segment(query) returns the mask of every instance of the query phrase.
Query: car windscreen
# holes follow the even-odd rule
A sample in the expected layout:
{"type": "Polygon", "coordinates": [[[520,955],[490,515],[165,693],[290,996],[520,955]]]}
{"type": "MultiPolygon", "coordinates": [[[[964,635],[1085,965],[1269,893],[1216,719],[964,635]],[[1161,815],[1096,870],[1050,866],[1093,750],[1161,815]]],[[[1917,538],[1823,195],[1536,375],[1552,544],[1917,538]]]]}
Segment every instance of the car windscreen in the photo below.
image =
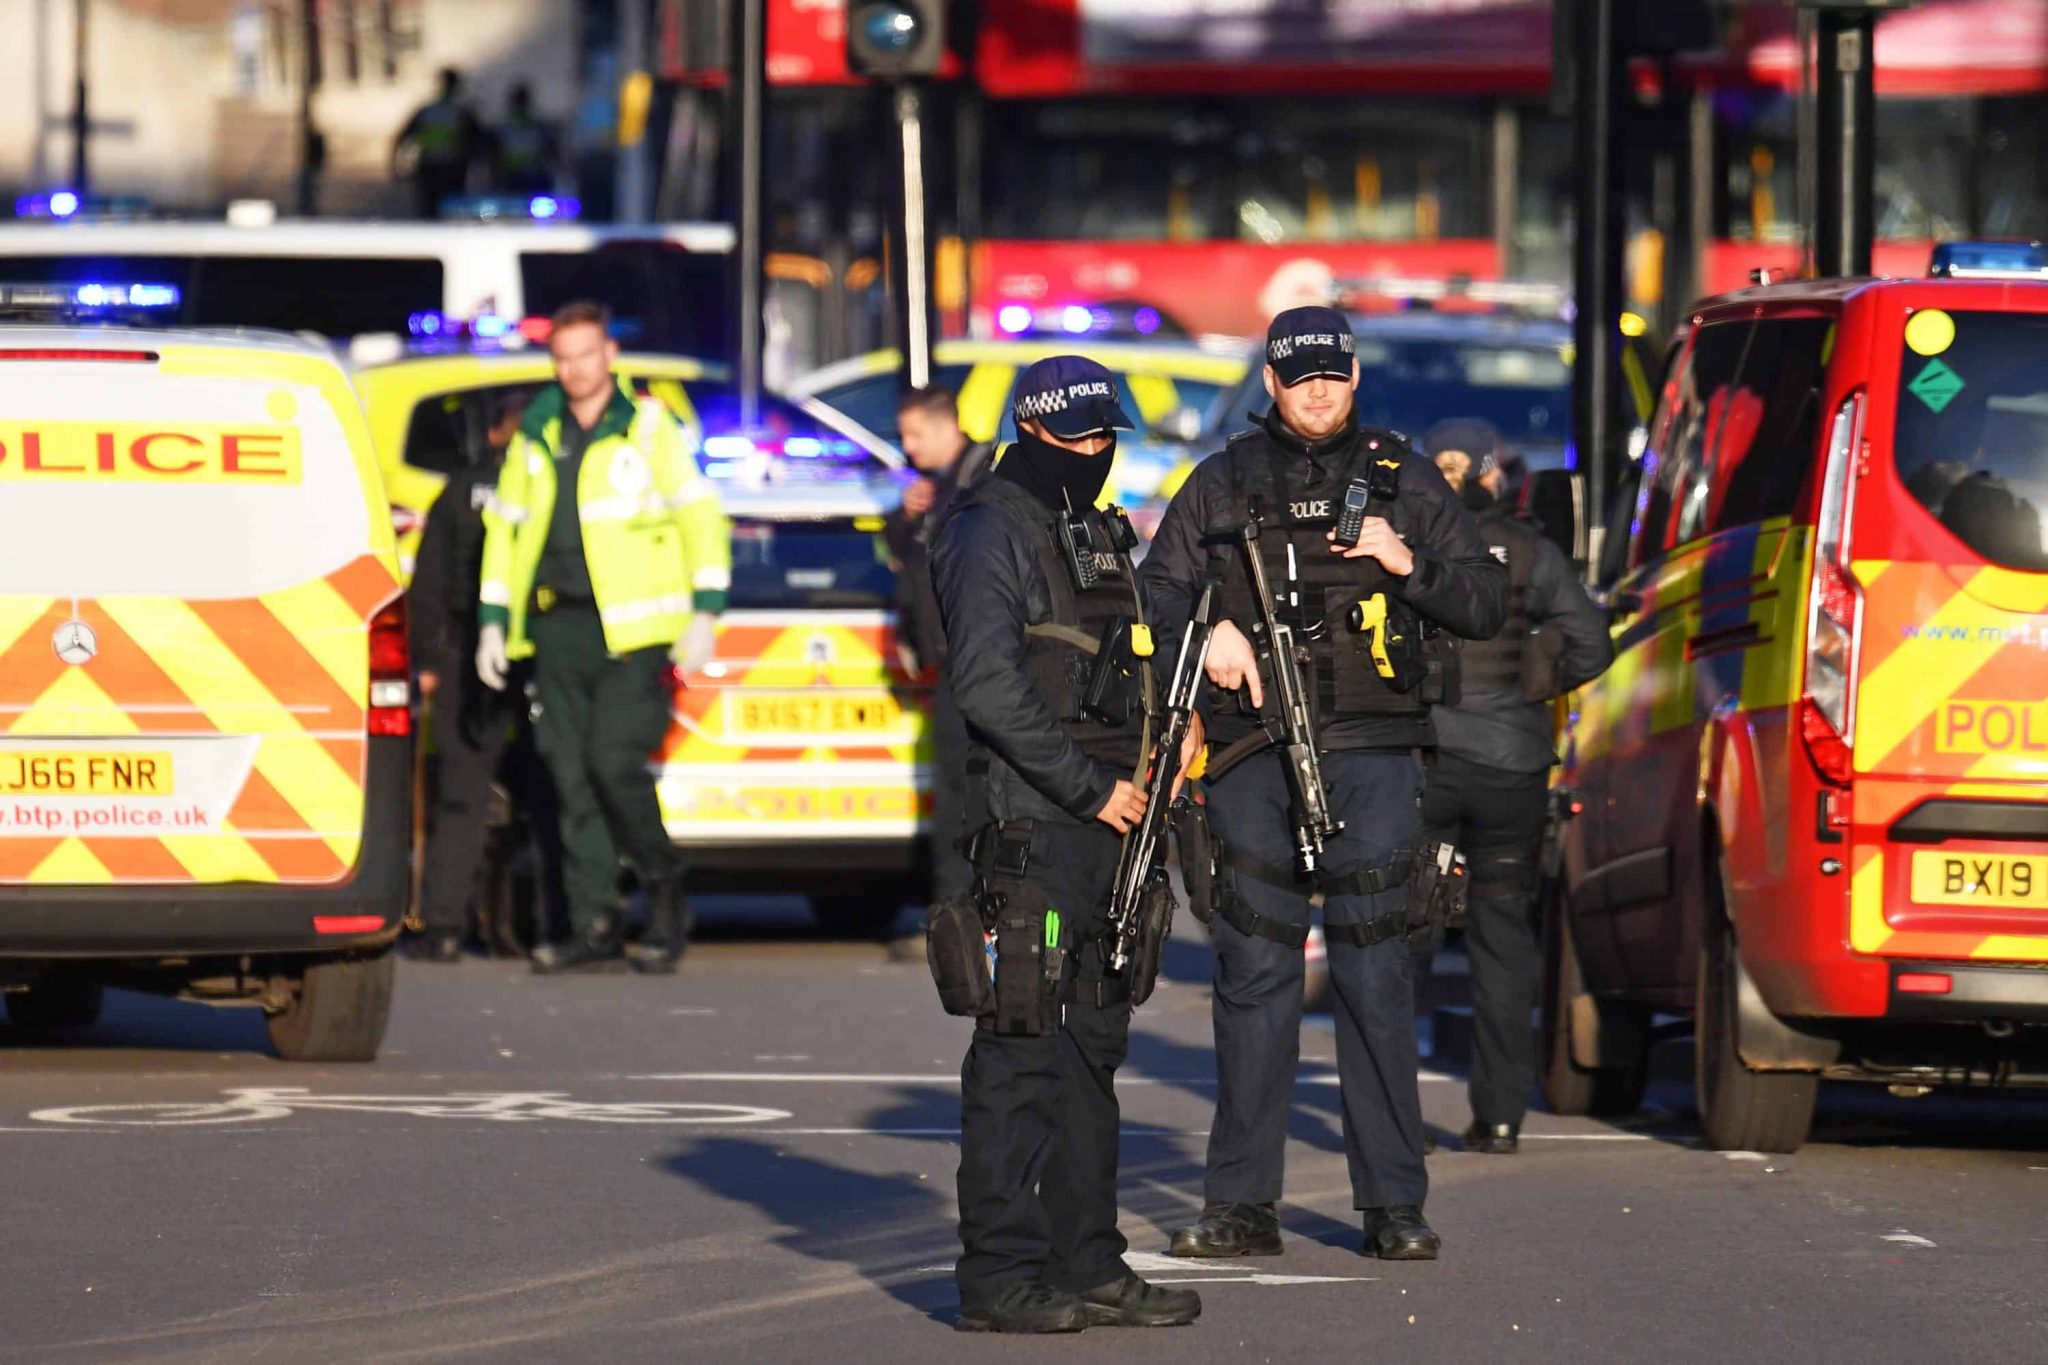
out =
{"type": "Polygon", "coordinates": [[[588,252],[523,251],[519,257],[526,314],[545,317],[571,301],[594,300],[611,312],[613,334],[620,342],[636,350],[703,357],[729,354],[727,293],[728,257],[691,252],[666,241],[608,242],[588,252]]]}
{"type": "Polygon", "coordinates": [[[1923,309],[1908,319],[1903,338],[1893,457],[1898,474],[1913,497],[1952,534],[1991,563],[2020,570],[2047,572],[2042,509],[2048,507],[2048,315],[1923,309]]]}
{"type": "MultiPolygon", "coordinates": [[[[843,414],[857,424],[893,445],[900,445],[898,406],[902,390],[897,371],[889,371],[850,380],[816,392],[817,400],[843,414]]],[[[958,395],[974,368],[970,364],[944,364],[933,366],[930,386],[958,395]]]]}
{"type": "Polygon", "coordinates": [[[895,581],[880,534],[852,520],[776,520],[735,517],[732,532],[732,578],[728,605],[734,609],[772,610],[877,609],[887,607],[892,602],[895,581]]]}
{"type": "Polygon", "coordinates": [[[686,388],[701,437],[700,461],[713,478],[808,483],[886,483],[892,471],[874,453],[831,429],[789,401],[769,394],[761,394],[757,418],[751,428],[743,422],[738,391],[727,382],[691,381],[686,388]]]}
{"type": "MultiPolygon", "coordinates": [[[[1356,344],[1360,368],[1359,417],[1362,424],[1399,431],[1418,441],[1429,426],[1448,418],[1476,418],[1492,424],[1510,446],[1564,444],[1570,429],[1570,365],[1562,348],[1541,344],[1359,336],[1356,344]]],[[[1240,428],[1249,414],[1263,415],[1272,405],[1263,385],[1263,368],[1257,357],[1245,380],[1220,414],[1223,432],[1240,428]]]]}
{"type": "Polygon", "coordinates": [[[133,282],[174,285],[182,294],[177,316],[160,320],[192,326],[253,327],[312,332],[334,338],[379,332],[406,334],[410,315],[444,307],[443,268],[434,258],[102,254],[77,256],[39,255],[0,257],[0,279],[45,282],[133,282]]]}
{"type": "Polygon", "coordinates": [[[140,594],[221,600],[260,595],[329,575],[364,553],[371,542],[368,504],[345,428],[319,388],[267,381],[170,372],[153,363],[90,364],[0,359],[0,574],[0,594],[81,597],[140,594]]]}

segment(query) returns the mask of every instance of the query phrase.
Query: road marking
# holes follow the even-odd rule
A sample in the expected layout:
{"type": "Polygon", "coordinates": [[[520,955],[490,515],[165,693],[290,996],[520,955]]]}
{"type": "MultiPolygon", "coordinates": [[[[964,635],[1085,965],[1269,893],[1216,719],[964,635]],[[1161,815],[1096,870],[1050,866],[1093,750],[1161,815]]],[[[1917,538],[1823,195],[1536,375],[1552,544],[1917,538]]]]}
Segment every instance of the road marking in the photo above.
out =
{"type": "Polygon", "coordinates": [[[1899,1229],[1883,1235],[1881,1239],[1891,1243],[1930,1249],[1938,1249],[1936,1242],[1903,1229],[1899,1229]]]}
{"type": "MultiPolygon", "coordinates": [[[[864,1127],[779,1128],[749,1128],[750,1134],[790,1136],[961,1136],[962,1130],[959,1126],[926,1128],[864,1127]]],[[[1208,1137],[1208,1130],[1183,1130],[1125,1126],[1119,1130],[1122,1137],[1208,1137]]]]}
{"type": "Polygon", "coordinates": [[[142,1126],[152,1127],[243,1124],[287,1118],[310,1110],[505,1123],[524,1123],[563,1120],[625,1125],[667,1124],[750,1125],[788,1120],[790,1112],[757,1106],[663,1101],[581,1102],[559,1092],[467,1093],[443,1095],[317,1095],[302,1087],[253,1087],[224,1090],[220,1102],[173,1102],[54,1107],[33,1111],[28,1117],[37,1122],[54,1124],[142,1126]]]}
{"type": "Polygon", "coordinates": [[[1648,1134],[1628,1133],[1539,1133],[1523,1132],[1519,1136],[1525,1140],[1613,1142],[1646,1142],[1658,1140],[1648,1134]]]}
{"type": "Polygon", "coordinates": [[[1279,1274],[1255,1270],[1251,1267],[1204,1260],[1200,1258],[1181,1258],[1150,1252],[1133,1251],[1125,1253],[1124,1262],[1135,1273],[1142,1275],[1155,1284],[1198,1283],[1248,1283],[1269,1286],[1282,1286],[1306,1284],[1374,1282],[1378,1277],[1347,1277],[1279,1274]],[[1201,1274],[1188,1274],[1192,1271],[1206,1272],[1201,1274]]]}
{"type": "MultiPolygon", "coordinates": [[[[694,1072],[628,1074],[621,1079],[642,1082],[769,1083],[826,1084],[961,1084],[958,1073],[863,1073],[694,1072]]],[[[1117,1086],[1171,1085],[1184,1087],[1217,1085],[1215,1076],[1165,1077],[1135,1075],[1116,1077],[1117,1086]]],[[[1309,1073],[1297,1076],[1297,1084],[1335,1086],[1341,1083],[1337,1074],[1309,1073]]],[[[1448,1083],[1458,1078],[1434,1072],[1422,1072],[1417,1079],[1424,1083],[1448,1083]]]]}

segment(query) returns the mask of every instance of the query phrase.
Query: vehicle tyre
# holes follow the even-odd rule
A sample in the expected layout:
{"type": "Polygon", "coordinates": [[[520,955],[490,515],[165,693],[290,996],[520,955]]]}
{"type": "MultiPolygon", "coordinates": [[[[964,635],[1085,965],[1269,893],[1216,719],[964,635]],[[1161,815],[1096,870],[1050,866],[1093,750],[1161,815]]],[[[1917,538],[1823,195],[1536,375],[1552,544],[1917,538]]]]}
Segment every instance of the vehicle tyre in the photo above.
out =
{"type": "Polygon", "coordinates": [[[1695,1085],[1702,1126],[1711,1149],[1788,1153],[1798,1150],[1809,1134],[1818,1097],[1819,1077],[1811,1072],[1758,1072],[1744,1065],[1737,1048],[1738,995],[1736,974],[1740,967],[1733,930],[1723,909],[1721,870],[1716,858],[1716,878],[1702,941],[1697,984],[1695,1023],[1695,1085]]]}
{"type": "Polygon", "coordinates": [[[288,1007],[267,1015],[268,1034],[277,1053],[283,1060],[315,1062],[374,1061],[389,1022],[395,971],[395,955],[387,948],[373,957],[338,959],[308,965],[288,1007]]]}
{"type": "Polygon", "coordinates": [[[1646,1013],[1639,1008],[1616,1002],[1602,1002],[1595,1007],[1601,1015],[1615,1019],[1618,1029],[1643,1040],[1622,1065],[1589,1069],[1578,1066],[1573,1053],[1573,1002],[1587,994],[1573,942],[1561,886],[1545,899],[1542,935],[1543,969],[1540,997],[1541,1087],[1550,1110],[1559,1114],[1619,1118],[1632,1114],[1642,1105],[1649,1073],[1649,1037],[1645,1019],[1622,1019],[1624,1012],[1646,1013]]]}
{"type": "Polygon", "coordinates": [[[831,936],[870,939],[879,938],[890,930],[907,900],[908,888],[899,882],[885,881],[868,884],[858,891],[812,894],[809,898],[810,913],[820,929],[831,936]]]}
{"type": "Polygon", "coordinates": [[[23,990],[6,994],[6,1013],[11,1024],[25,1031],[38,1031],[87,1028],[96,1023],[103,1011],[104,983],[91,977],[69,972],[59,972],[45,977],[23,990]]]}

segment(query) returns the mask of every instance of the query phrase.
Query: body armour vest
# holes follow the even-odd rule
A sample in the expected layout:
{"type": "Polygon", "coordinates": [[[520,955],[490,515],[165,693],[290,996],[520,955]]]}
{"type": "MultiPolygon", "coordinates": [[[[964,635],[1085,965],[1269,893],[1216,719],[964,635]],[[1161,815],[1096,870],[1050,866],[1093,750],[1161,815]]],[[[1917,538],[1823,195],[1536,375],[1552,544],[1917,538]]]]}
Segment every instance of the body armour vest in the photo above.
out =
{"type": "MultiPolygon", "coordinates": [[[[1384,675],[1386,638],[1375,640],[1374,629],[1405,634],[1395,642],[1395,653],[1419,658],[1423,623],[1398,595],[1398,582],[1373,559],[1334,555],[1327,535],[1338,519],[1346,487],[1356,479],[1372,489],[1366,514],[1386,519],[1398,533],[1413,532],[1396,490],[1400,467],[1410,456],[1397,437],[1361,428],[1346,465],[1336,468],[1334,483],[1307,494],[1289,477],[1292,460],[1257,429],[1231,437],[1219,459],[1226,461],[1233,517],[1242,522],[1256,509],[1264,522],[1257,543],[1280,621],[1293,627],[1310,654],[1309,687],[1320,726],[1351,718],[1420,716],[1442,696],[1414,669],[1400,669],[1395,680],[1384,675]],[[1367,619],[1353,609],[1372,604],[1380,625],[1358,629],[1367,619]]],[[[1210,538],[1209,570],[1223,579],[1222,613],[1252,636],[1252,624],[1262,620],[1238,539],[1210,538]]],[[[1227,740],[1244,727],[1224,724],[1216,737],[1227,740]]],[[[1238,714],[1250,709],[1238,693],[1238,714]]]]}
{"type": "Polygon", "coordinates": [[[1101,764],[1136,773],[1149,745],[1153,690],[1150,639],[1129,551],[1136,539],[1120,509],[1085,508],[1070,516],[1052,511],[1032,495],[1008,483],[989,480],[979,495],[1025,531],[1050,597],[1050,619],[1026,626],[1026,667],[1035,691],[1083,753],[1101,764]]]}
{"type": "Polygon", "coordinates": [[[1531,579],[1539,534],[1535,527],[1497,504],[1478,516],[1478,523],[1492,554],[1506,566],[1510,585],[1507,616],[1501,631],[1489,640],[1465,642],[1460,651],[1462,682],[1470,688],[1521,693],[1529,667],[1528,654],[1534,625],[1530,604],[1531,579]]]}

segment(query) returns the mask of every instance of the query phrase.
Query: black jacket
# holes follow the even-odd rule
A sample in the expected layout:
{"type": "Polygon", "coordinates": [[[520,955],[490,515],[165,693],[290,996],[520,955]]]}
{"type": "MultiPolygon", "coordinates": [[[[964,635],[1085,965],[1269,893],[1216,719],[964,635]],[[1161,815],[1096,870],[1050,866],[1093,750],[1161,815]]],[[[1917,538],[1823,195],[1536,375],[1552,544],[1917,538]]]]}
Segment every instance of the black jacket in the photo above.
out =
{"type": "MultiPolygon", "coordinates": [[[[1523,701],[1520,690],[1474,683],[1468,677],[1457,706],[1434,708],[1433,719],[1439,749],[1480,764],[1510,772],[1544,771],[1558,760],[1553,747],[1554,726],[1551,703],[1523,701]]],[[[1570,691],[1603,674],[1614,658],[1606,615],[1594,604],[1557,545],[1538,534],[1515,537],[1533,548],[1526,608],[1531,626],[1557,631],[1563,646],[1561,662],[1565,690],[1570,691]]],[[[1511,511],[1495,506],[1477,519],[1483,534],[1514,518],[1511,511]]]]}
{"type": "Polygon", "coordinates": [[[946,679],[975,743],[989,753],[989,815],[995,819],[1028,818],[1078,822],[1091,821],[1107,802],[1118,776],[1083,753],[1034,688],[1026,665],[1026,627],[1053,620],[1052,599],[1031,534],[1003,504],[1022,509],[1027,517],[1049,519],[1051,512],[1014,482],[989,477],[963,492],[940,528],[931,555],[933,581],[946,635],[946,679]]]}
{"type": "Polygon", "coordinates": [[[943,667],[945,655],[945,636],[930,567],[933,538],[960,492],[978,481],[992,466],[993,446],[988,443],[969,444],[952,465],[932,477],[935,501],[923,517],[912,517],[899,506],[886,519],[883,532],[885,543],[899,567],[895,595],[898,639],[916,654],[920,667],[943,667]]]}
{"type": "MultiPolygon", "coordinates": [[[[1502,627],[1507,609],[1507,575],[1491,553],[1472,516],[1452,493],[1434,465],[1410,451],[1404,438],[1389,432],[1354,427],[1322,442],[1303,442],[1279,425],[1276,413],[1252,440],[1236,440],[1231,457],[1279,461],[1290,499],[1340,498],[1357,442],[1371,438],[1402,459],[1394,527],[1405,536],[1416,565],[1399,586],[1399,595],[1420,614],[1452,634],[1470,639],[1490,637],[1502,627]]],[[[1210,561],[1204,535],[1244,520],[1243,499],[1233,492],[1227,460],[1215,455],[1202,462],[1170,503],[1139,573],[1161,644],[1158,657],[1172,660],[1210,561]]],[[[1429,743],[1427,721],[1363,717],[1325,724],[1320,738],[1326,749],[1410,748],[1429,743]]],[[[1249,637],[1251,622],[1234,623],[1249,637]]],[[[1233,551],[1232,572],[1243,571],[1233,551]]],[[[1270,695],[1271,680],[1261,680],[1270,695]]]]}
{"type": "Polygon", "coordinates": [[[497,484],[497,465],[491,461],[454,474],[429,511],[419,545],[408,595],[409,637],[415,671],[440,673],[444,685],[466,686],[474,680],[478,593],[484,532],[482,513],[497,484]]]}

